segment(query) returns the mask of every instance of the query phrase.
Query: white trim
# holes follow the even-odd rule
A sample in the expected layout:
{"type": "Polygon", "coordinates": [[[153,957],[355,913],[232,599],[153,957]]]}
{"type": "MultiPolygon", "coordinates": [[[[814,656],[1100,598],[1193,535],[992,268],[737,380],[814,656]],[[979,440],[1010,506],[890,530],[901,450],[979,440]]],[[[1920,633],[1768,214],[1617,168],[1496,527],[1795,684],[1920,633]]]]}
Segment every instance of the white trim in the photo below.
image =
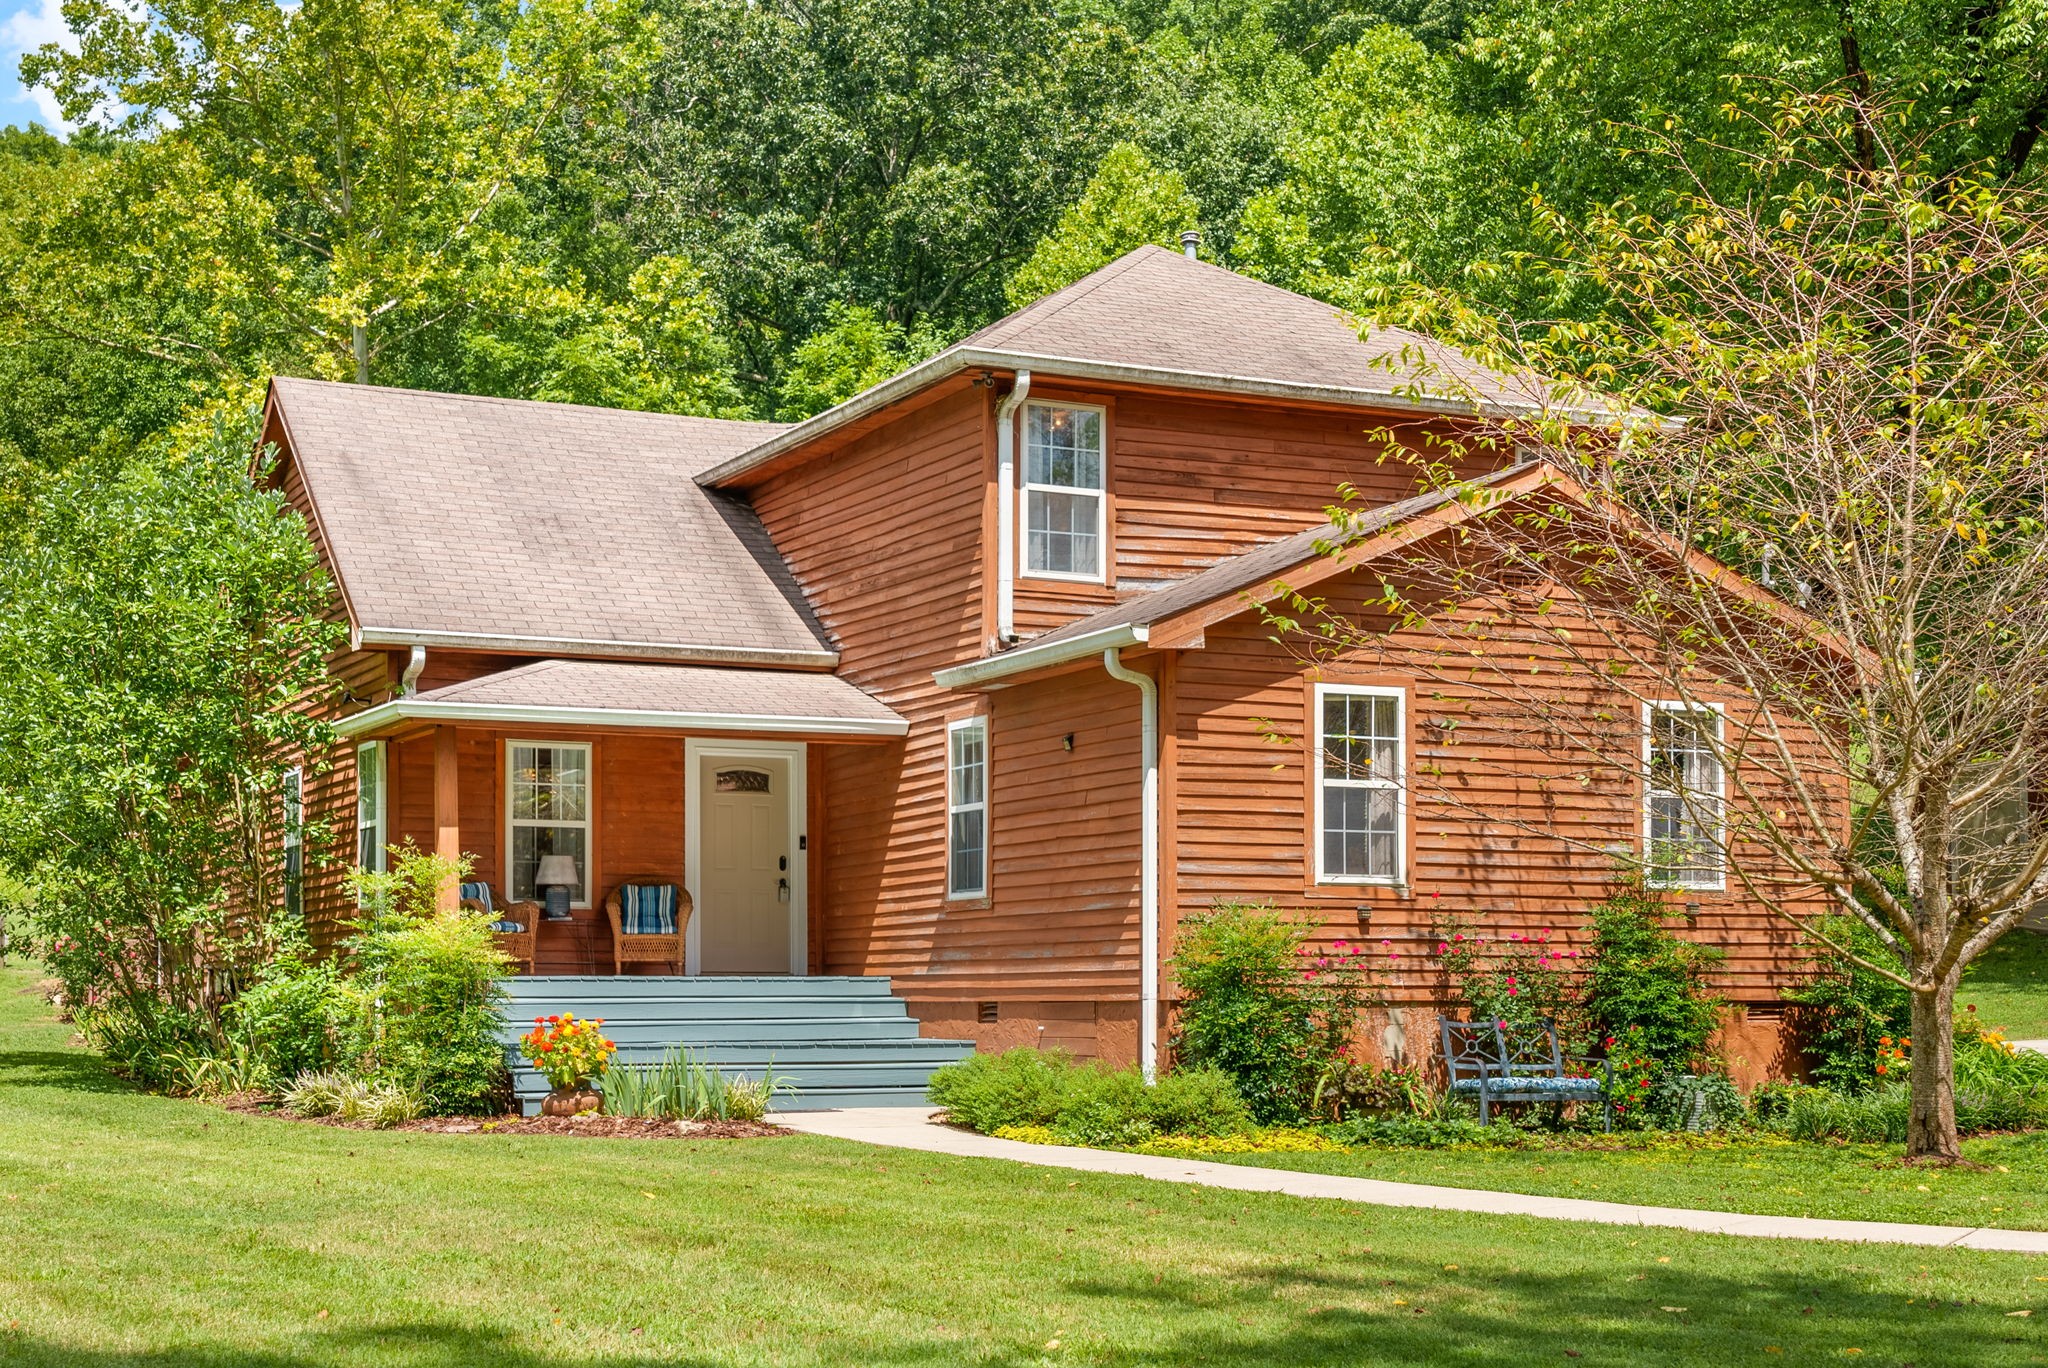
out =
{"type": "Polygon", "coordinates": [[[837,736],[902,737],[910,726],[903,718],[869,719],[565,707],[533,705],[507,706],[414,698],[395,699],[351,716],[334,724],[342,737],[359,735],[407,720],[559,726],[592,726],[726,732],[784,731],[837,736]]]}
{"type": "MultiPolygon", "coordinates": [[[[1725,708],[1717,703],[1653,698],[1642,703],[1642,788],[1640,798],[1640,829],[1643,877],[1652,888],[1702,892],[1725,891],[1727,885],[1726,818],[1728,778],[1727,768],[1720,751],[1725,733],[1725,708]],[[1659,712],[1692,714],[1709,713],[1716,719],[1711,755],[1719,777],[1718,791],[1715,795],[1720,817],[1709,837],[1720,867],[1711,881],[1659,880],[1653,858],[1651,831],[1652,822],[1651,799],[1657,790],[1653,788],[1654,715],[1659,712]]],[[[1681,792],[1678,796],[1688,824],[1693,818],[1681,792]]]]}
{"type": "Polygon", "coordinates": [[[992,773],[988,719],[984,714],[949,722],[946,731],[946,898],[950,901],[980,900],[990,897],[991,844],[990,793],[992,773]],[[978,887],[971,889],[957,888],[954,883],[953,819],[957,813],[978,811],[981,818],[981,867],[978,887]],[[970,730],[979,732],[981,743],[981,799],[975,803],[960,803],[955,785],[956,767],[953,747],[956,734],[970,730]]]}
{"type": "Polygon", "coordinates": [[[363,626],[352,635],[356,646],[408,646],[493,650],[517,654],[605,656],[706,664],[743,664],[830,669],[839,665],[839,652],[830,649],[796,650],[731,647],[718,645],[552,637],[363,626]]]}
{"type": "MultiPolygon", "coordinates": [[[[507,903],[522,901],[515,885],[514,856],[516,826],[581,828],[585,834],[582,867],[583,898],[571,902],[571,907],[587,909],[593,906],[592,834],[596,825],[594,747],[589,741],[570,741],[550,739],[515,738],[506,740],[504,750],[503,802],[504,836],[503,891],[507,903]],[[579,821],[526,819],[515,819],[513,811],[516,752],[521,747],[582,751],[584,756],[585,794],[585,817],[579,821]]],[[[541,901],[541,889],[535,888],[529,896],[541,901]]]]}
{"type": "Polygon", "coordinates": [[[1098,656],[1107,649],[1146,645],[1148,628],[1141,625],[1120,624],[1042,645],[1027,645],[1002,654],[935,671],[933,677],[940,687],[950,689],[969,689],[1037,668],[1098,656]]]}
{"type": "Polygon", "coordinates": [[[739,742],[694,737],[685,739],[685,885],[696,911],[689,920],[685,938],[685,974],[694,977],[700,973],[700,948],[702,868],[702,816],[704,809],[701,779],[704,759],[787,759],[789,767],[790,911],[790,975],[808,976],[808,856],[807,743],[771,741],[739,742]]]}
{"type": "Polygon", "coordinates": [[[1016,511],[1017,578],[1023,579],[1100,584],[1108,583],[1109,423],[1107,408],[1101,405],[1044,400],[1027,401],[1016,416],[1020,427],[1020,467],[1028,474],[1019,483],[1020,497],[1016,511]],[[1070,496],[1085,495],[1094,497],[1096,510],[1094,538],[1097,567],[1093,573],[1033,569],[1030,565],[1030,537],[1029,511],[1033,493],[1070,496]],[[1095,452],[1098,484],[1092,488],[1075,485],[1059,485],[1031,481],[1028,477],[1030,462],[1030,414],[1035,410],[1070,413],[1092,413],[1096,415],[1098,445],[1095,452]]]}
{"type": "Polygon", "coordinates": [[[1409,746],[1407,689],[1399,687],[1339,683],[1316,683],[1312,701],[1309,764],[1314,793],[1314,822],[1312,834],[1314,878],[1316,885],[1402,887],[1407,883],[1406,846],[1410,816],[1406,782],[1409,746]],[[1388,876],[1332,875],[1327,868],[1325,823],[1324,728],[1324,699],[1335,695],[1394,699],[1396,710],[1396,773],[1390,780],[1331,780],[1349,787],[1392,789],[1395,804],[1394,871],[1388,876]]]}
{"type": "MultiPolygon", "coordinates": [[[[1532,402],[1494,400],[1481,403],[1385,390],[1301,383],[1262,377],[1157,368],[1016,351],[960,346],[943,352],[697,475],[699,485],[718,487],[762,465],[874,413],[951,375],[974,370],[1009,372],[1026,369],[1054,377],[1213,392],[1394,411],[1459,416],[1531,416],[1547,408],[1532,402]]],[[[1583,422],[1611,422],[1618,419],[1651,420],[1651,415],[1632,411],[1568,406],[1554,410],[1556,415],[1583,422]]],[[[1655,419],[1659,427],[1677,426],[1673,420],[1655,419]]],[[[1389,386],[1399,386],[1399,378],[1389,375],[1389,386]]]]}

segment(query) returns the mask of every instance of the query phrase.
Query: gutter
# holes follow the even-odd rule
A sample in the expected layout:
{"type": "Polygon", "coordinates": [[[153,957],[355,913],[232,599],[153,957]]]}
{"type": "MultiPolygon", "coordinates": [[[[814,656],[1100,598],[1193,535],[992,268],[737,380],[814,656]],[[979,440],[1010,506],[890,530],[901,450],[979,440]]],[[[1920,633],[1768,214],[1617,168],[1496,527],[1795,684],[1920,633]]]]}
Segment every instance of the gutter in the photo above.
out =
{"type": "Polygon", "coordinates": [[[748,665],[831,671],[840,663],[837,650],[794,650],[734,647],[716,645],[521,636],[364,626],[355,634],[361,646],[427,647],[497,651],[512,654],[617,657],[650,661],[663,660],[687,663],[748,665]]]}
{"type": "MultiPolygon", "coordinates": [[[[1443,416],[1533,416],[1546,408],[1528,401],[1473,401],[1383,390],[1309,384],[1260,377],[1156,368],[985,348],[961,347],[944,352],[696,476],[697,483],[711,488],[735,481],[753,469],[887,407],[941,379],[967,370],[1019,371],[1036,370],[1060,377],[1159,388],[1173,388],[1443,416]]],[[[1611,422],[1630,416],[1612,410],[1561,408],[1559,415],[1591,422],[1611,422]]]]}
{"type": "Polygon", "coordinates": [[[1029,645],[991,657],[936,671],[932,677],[940,687],[948,689],[972,689],[1032,670],[1089,658],[1105,651],[1146,644],[1149,629],[1141,625],[1116,625],[1044,645],[1029,645]]]}
{"type": "Polygon", "coordinates": [[[1160,945],[1159,852],[1160,806],[1158,688],[1155,679],[1122,664],[1119,648],[1111,647],[1103,651],[1103,666],[1112,678],[1140,689],[1141,723],[1141,864],[1140,901],[1141,961],[1139,1048],[1143,1077],[1148,1086],[1157,1082],[1160,945]]]}
{"type": "Polygon", "coordinates": [[[998,520],[997,644],[1002,648],[1018,640],[1014,621],[1016,505],[1016,414],[1031,390],[1030,370],[1018,370],[1010,393],[997,406],[998,520]]]}
{"type": "Polygon", "coordinates": [[[337,721],[335,731],[345,738],[372,732],[402,721],[529,725],[538,727],[589,726],[683,730],[726,733],[775,731],[838,736],[897,738],[906,735],[910,724],[900,717],[881,719],[678,712],[535,705],[494,705],[400,697],[337,721]]]}

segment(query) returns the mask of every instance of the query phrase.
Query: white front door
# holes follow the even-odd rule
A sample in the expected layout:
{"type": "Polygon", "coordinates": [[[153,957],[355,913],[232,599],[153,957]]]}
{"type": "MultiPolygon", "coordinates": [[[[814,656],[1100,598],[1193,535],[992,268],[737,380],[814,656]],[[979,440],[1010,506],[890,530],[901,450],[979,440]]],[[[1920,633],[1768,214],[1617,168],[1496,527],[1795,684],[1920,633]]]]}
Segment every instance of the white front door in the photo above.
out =
{"type": "Polygon", "coordinates": [[[694,904],[689,961],[700,973],[778,975],[804,972],[801,860],[798,845],[802,765],[801,747],[755,746],[715,751],[708,744],[691,758],[692,845],[689,854],[694,904]]]}

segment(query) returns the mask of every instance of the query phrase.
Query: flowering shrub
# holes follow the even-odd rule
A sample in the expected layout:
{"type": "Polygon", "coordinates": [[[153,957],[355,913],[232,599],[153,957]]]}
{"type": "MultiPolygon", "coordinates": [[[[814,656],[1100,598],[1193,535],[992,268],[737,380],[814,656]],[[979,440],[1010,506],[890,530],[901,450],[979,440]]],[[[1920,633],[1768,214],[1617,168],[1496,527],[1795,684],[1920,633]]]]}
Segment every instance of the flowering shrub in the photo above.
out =
{"type": "Polygon", "coordinates": [[[572,1013],[536,1017],[534,1028],[521,1038],[522,1053],[553,1087],[559,1089],[576,1087],[599,1075],[616,1049],[615,1043],[601,1033],[602,1019],[579,1019],[572,1013]]]}
{"type": "Polygon", "coordinates": [[[1602,1035],[1626,1035],[1632,1050],[1648,1058],[1658,1071],[1711,1072],[1719,1067],[1710,1055],[1710,1041],[1718,1026],[1724,1001],[1709,989],[1709,977],[1722,958],[1720,950],[1682,940],[1668,928],[1670,910],[1660,894],[1646,887],[1639,876],[1626,876],[1590,914],[1593,936],[1585,962],[1585,1007],[1592,1029],[1602,1035]]]}
{"type": "Polygon", "coordinates": [[[1549,929],[1491,937],[1481,934],[1474,923],[1451,917],[1438,924],[1435,957],[1453,992],[1470,1006],[1472,1021],[1497,1020],[1511,1033],[1541,1028],[1546,1021],[1553,1022],[1567,1047],[1586,1038],[1586,1016],[1579,976],[1579,952],[1558,942],[1549,929]]]}

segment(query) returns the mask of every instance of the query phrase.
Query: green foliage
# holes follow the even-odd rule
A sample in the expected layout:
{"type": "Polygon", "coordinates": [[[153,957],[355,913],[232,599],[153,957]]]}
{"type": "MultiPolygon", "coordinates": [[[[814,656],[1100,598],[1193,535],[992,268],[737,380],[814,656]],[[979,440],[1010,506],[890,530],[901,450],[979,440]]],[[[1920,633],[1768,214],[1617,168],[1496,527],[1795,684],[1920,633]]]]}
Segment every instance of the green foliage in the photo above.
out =
{"type": "Polygon", "coordinates": [[[333,1117],[350,1121],[367,1121],[382,1129],[427,1115],[430,1105],[418,1090],[393,1082],[378,1082],[330,1073],[309,1073],[298,1076],[284,1094],[284,1106],[295,1115],[311,1118],[333,1117]]]}
{"type": "Polygon", "coordinates": [[[776,1074],[771,1066],[759,1080],[743,1075],[728,1075],[695,1059],[687,1049],[668,1050],[660,1060],[651,1064],[610,1063],[597,1079],[604,1115],[707,1120],[760,1121],[778,1097],[793,1095],[795,1090],[788,1077],[776,1074]]]}
{"type": "MultiPolygon", "coordinates": [[[[1798,1007],[1793,1020],[1813,1078],[1843,1093],[1867,1092],[1876,1085],[1881,1040],[1910,1035],[1910,993],[1900,983],[1835,952],[1817,949],[1811,960],[1812,978],[1786,995],[1798,1007]]],[[[1849,949],[1858,959],[1897,970],[1897,960],[1859,919],[1843,916],[1827,918],[1818,929],[1830,940],[1849,949]]]]}
{"type": "Polygon", "coordinates": [[[1239,1133],[1252,1125],[1250,1114],[1227,1074],[1208,1068],[1176,1069],[1148,1088],[1137,1068],[1113,1069],[1094,1062],[1080,1063],[1059,1052],[1021,1048],[998,1055],[978,1054],[934,1073],[928,1095],[954,1122],[987,1133],[1014,1126],[1046,1126],[1061,1143],[1103,1146],[1132,1146],[1162,1136],[1215,1136],[1239,1133]]]}
{"type": "Polygon", "coordinates": [[[334,1018],[344,1005],[340,965],[333,958],[314,958],[307,947],[289,947],[256,968],[253,980],[222,1010],[225,1032],[233,1046],[247,1052],[261,1067],[260,1087],[324,1068],[332,1060],[334,1018]]]}
{"type": "Polygon", "coordinates": [[[1310,944],[1311,923],[1262,906],[1222,903],[1183,922],[1172,962],[1181,993],[1174,1034],[1175,1056],[1188,1065],[1215,1067],[1230,1077],[1261,1123],[1292,1120],[1311,1113],[1317,1080],[1353,1043],[1358,1017],[1373,995],[1362,946],[1338,940],[1323,954],[1310,944]]]}
{"type": "Polygon", "coordinates": [[[1631,1046],[1666,1070],[1703,1071],[1710,1063],[1709,1043],[1719,1024],[1724,1001],[1710,989],[1709,979],[1723,957],[1719,950],[1680,939],[1666,925],[1670,911],[1663,898],[1634,879],[1625,880],[1591,912],[1592,942],[1586,970],[1585,1005],[1593,1030],[1604,1036],[1629,1035],[1631,1046]]]}
{"type": "Polygon", "coordinates": [[[1473,920],[1453,916],[1442,919],[1435,928],[1437,961],[1449,989],[1467,1005],[1470,1021],[1495,1021],[1511,1033],[1520,1035],[1541,1030],[1547,1022],[1554,1025],[1567,1052],[1589,1035],[1578,952],[1554,946],[1552,931],[1514,932],[1492,938],[1481,933],[1473,920]]]}
{"type": "Polygon", "coordinates": [[[1483,1125],[1468,1116],[1454,1114],[1434,1117],[1394,1115],[1358,1117],[1326,1128],[1326,1134],[1346,1145],[1409,1148],[1442,1148],[1454,1146],[1480,1146],[1492,1148],[1515,1148],[1528,1141],[1529,1133],[1506,1119],[1483,1125]]]}
{"type": "Polygon", "coordinates": [[[1180,173],[1155,166],[1139,147],[1125,142],[1109,150],[1078,200],[1069,207],[1008,282],[1005,294],[1014,308],[1064,287],[1136,248],[1149,243],[1178,249],[1181,231],[1198,227],[1200,211],[1180,173]]]}
{"type": "Polygon", "coordinates": [[[779,421],[795,422],[831,407],[927,358],[941,347],[940,338],[923,333],[913,335],[864,306],[840,304],[829,310],[825,326],[796,346],[780,382],[775,415],[779,421]]]}

